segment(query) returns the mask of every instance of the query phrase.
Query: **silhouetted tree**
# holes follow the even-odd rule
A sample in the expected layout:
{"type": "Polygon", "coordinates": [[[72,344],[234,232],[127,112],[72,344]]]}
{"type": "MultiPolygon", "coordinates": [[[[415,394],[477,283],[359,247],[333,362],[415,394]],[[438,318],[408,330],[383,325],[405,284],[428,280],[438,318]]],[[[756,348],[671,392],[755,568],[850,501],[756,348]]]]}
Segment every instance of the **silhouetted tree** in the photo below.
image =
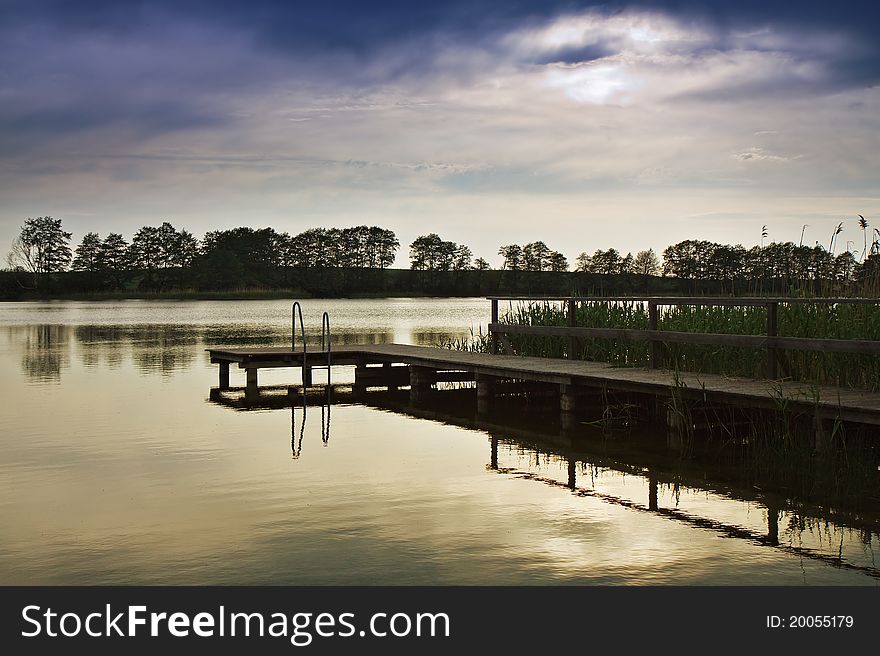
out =
{"type": "Polygon", "coordinates": [[[36,287],[38,274],[61,272],[66,269],[71,259],[71,250],[69,245],[72,234],[63,230],[61,219],[46,216],[26,219],[17,238],[13,242],[11,250],[7,256],[7,262],[11,269],[33,274],[33,283],[36,287]]]}
{"type": "Polygon", "coordinates": [[[564,255],[555,251],[551,253],[549,260],[549,269],[554,272],[563,272],[568,271],[568,262],[564,255]]]}
{"type": "Polygon", "coordinates": [[[442,271],[451,270],[458,245],[450,241],[444,241],[435,232],[430,234],[418,237],[410,246],[410,252],[411,268],[415,270],[442,271]]]}
{"type": "Polygon", "coordinates": [[[202,242],[201,254],[204,255],[216,250],[225,250],[236,254],[243,263],[249,263],[255,267],[263,268],[277,266],[280,260],[280,236],[271,228],[255,229],[247,227],[241,227],[233,229],[207,232],[202,242]]]}
{"type": "Polygon", "coordinates": [[[590,255],[585,252],[581,252],[576,259],[575,270],[579,272],[591,272],[592,268],[592,259],[590,255]]]}
{"type": "Polygon", "coordinates": [[[633,272],[640,275],[647,276],[655,276],[659,274],[660,270],[660,265],[659,260],[653,250],[649,248],[638,252],[635,257],[633,263],[633,272]]]}
{"type": "Polygon", "coordinates": [[[867,295],[880,295],[880,252],[872,252],[858,267],[855,272],[855,276],[860,288],[862,294],[867,295]]]}
{"type": "Polygon", "coordinates": [[[746,253],[745,249],[740,245],[733,246],[713,244],[705,249],[708,256],[706,267],[706,274],[708,278],[722,282],[722,291],[724,282],[729,285],[731,293],[735,293],[735,280],[741,274],[746,253]]]}
{"type": "Polygon", "coordinates": [[[857,265],[857,261],[850,251],[846,251],[834,258],[834,278],[837,282],[845,284],[852,282],[857,265]]]}
{"type": "Polygon", "coordinates": [[[161,248],[160,243],[159,228],[152,226],[144,226],[136,232],[129,247],[129,260],[133,268],[144,270],[149,270],[158,269],[161,265],[161,248]]]}
{"type": "Polygon", "coordinates": [[[105,271],[107,278],[114,289],[120,289],[123,284],[123,273],[130,268],[129,255],[129,245],[121,234],[109,233],[102,243],[99,254],[99,262],[101,270],[105,271]]]}
{"type": "Polygon", "coordinates": [[[191,266],[199,253],[199,243],[187,230],[178,231],[168,222],[164,222],[159,226],[145,226],[136,231],[128,250],[128,258],[130,267],[147,272],[146,285],[160,289],[180,274],[168,271],[173,268],[182,268],[191,266]]]}
{"type": "Polygon", "coordinates": [[[99,255],[102,268],[119,271],[124,271],[128,269],[130,265],[127,254],[129,246],[121,234],[113,233],[109,233],[106,238],[102,242],[99,255]]]}
{"type": "Polygon", "coordinates": [[[180,230],[175,237],[171,247],[171,263],[175,266],[186,268],[191,267],[195,259],[200,253],[200,246],[199,242],[192,234],[185,230],[180,230]]]}
{"type": "Polygon", "coordinates": [[[584,253],[585,258],[579,258],[581,264],[587,268],[583,269],[588,272],[609,275],[617,274],[621,272],[622,259],[619,252],[616,249],[612,248],[605,251],[597,249],[592,256],[588,256],[584,253]]]}
{"type": "Polygon", "coordinates": [[[101,254],[102,246],[102,242],[98,234],[94,232],[90,232],[85,234],[82,240],[75,250],[75,254],[71,266],[72,269],[77,271],[96,272],[102,268],[102,259],[101,254]]]}
{"type": "Polygon", "coordinates": [[[369,228],[369,241],[368,248],[371,254],[371,258],[369,266],[376,267],[383,269],[391,266],[394,262],[399,245],[398,239],[393,231],[374,226],[369,228]]]}
{"type": "Polygon", "coordinates": [[[469,247],[462,245],[458,245],[455,249],[453,257],[452,269],[457,270],[467,270],[471,268],[472,253],[469,247]]]}
{"type": "Polygon", "coordinates": [[[543,271],[549,269],[550,259],[552,252],[546,244],[542,241],[538,241],[526,244],[522,247],[523,262],[523,269],[531,271],[543,271]]]}
{"type": "Polygon", "coordinates": [[[498,253],[503,257],[502,269],[517,271],[523,269],[523,255],[522,248],[516,244],[510,244],[500,248],[498,253]]]}

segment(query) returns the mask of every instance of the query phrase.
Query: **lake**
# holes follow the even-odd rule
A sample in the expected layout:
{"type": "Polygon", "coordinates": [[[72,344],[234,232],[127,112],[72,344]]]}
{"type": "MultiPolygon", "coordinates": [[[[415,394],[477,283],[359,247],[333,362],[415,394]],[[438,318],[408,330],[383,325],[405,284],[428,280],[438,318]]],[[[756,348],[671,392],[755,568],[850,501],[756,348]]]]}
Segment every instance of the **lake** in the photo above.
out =
{"type": "MultiPolygon", "coordinates": [[[[553,411],[515,403],[500,407],[490,417],[477,417],[473,390],[451,388],[427,408],[409,408],[405,393],[376,392],[359,401],[343,395],[331,405],[286,405],[283,393],[275,405],[243,410],[211,399],[218,375],[204,350],[210,347],[290,343],[289,301],[133,301],[0,303],[0,526],[0,584],[345,584],[878,585],[879,524],[874,514],[829,514],[788,497],[772,504],[758,491],[708,474],[699,463],[678,464],[661,431],[645,436],[610,435],[587,423],[563,435],[553,411]]],[[[322,311],[330,313],[335,344],[399,342],[432,346],[486,329],[490,303],[483,299],[305,300],[303,307],[309,339],[320,342],[322,311]]],[[[260,385],[281,387],[301,380],[296,369],[261,371],[260,385]]],[[[334,368],[333,383],[353,381],[352,369],[334,368]]],[[[244,385],[244,373],[233,369],[233,385],[244,385]]]]}

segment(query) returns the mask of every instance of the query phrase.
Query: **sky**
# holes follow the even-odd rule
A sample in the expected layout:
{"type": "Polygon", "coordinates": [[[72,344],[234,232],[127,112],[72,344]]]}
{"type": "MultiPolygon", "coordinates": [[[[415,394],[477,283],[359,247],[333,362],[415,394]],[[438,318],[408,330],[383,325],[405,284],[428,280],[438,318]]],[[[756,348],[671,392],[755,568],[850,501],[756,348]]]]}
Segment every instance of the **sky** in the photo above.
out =
{"type": "Polygon", "coordinates": [[[754,246],[766,224],[769,240],[820,243],[827,247],[839,221],[846,227],[836,243],[862,254],[858,214],[880,228],[880,9],[872,2],[556,2],[455,0],[436,2],[154,0],[149,2],[0,0],[0,254],[5,254],[26,217],[59,217],[77,244],[85,232],[133,234],[139,227],[168,221],[201,237],[208,230],[247,226],[295,233],[316,226],[378,225],[395,231],[402,245],[396,266],[407,266],[408,243],[421,234],[436,232],[500,267],[499,245],[541,240],[573,261],[579,253],[614,247],[626,254],[691,238],[754,246]]]}

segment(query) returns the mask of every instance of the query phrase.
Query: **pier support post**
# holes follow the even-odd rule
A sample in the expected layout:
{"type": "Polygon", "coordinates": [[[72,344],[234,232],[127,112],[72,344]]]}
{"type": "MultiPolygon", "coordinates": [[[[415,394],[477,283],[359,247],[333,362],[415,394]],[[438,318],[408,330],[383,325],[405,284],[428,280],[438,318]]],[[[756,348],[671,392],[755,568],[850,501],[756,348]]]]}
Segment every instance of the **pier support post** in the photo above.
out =
{"type": "Polygon", "coordinates": [[[825,453],[831,446],[831,440],[833,433],[834,425],[834,421],[828,418],[821,417],[817,412],[814,416],[814,450],[819,453],[825,453]]]}
{"type": "Polygon", "coordinates": [[[416,404],[425,400],[430,393],[432,385],[434,381],[434,372],[431,368],[410,365],[410,402],[416,404]]]}
{"type": "Polygon", "coordinates": [[[478,414],[485,414],[489,412],[492,406],[494,400],[496,389],[496,380],[494,377],[481,374],[475,375],[477,400],[477,410],[478,414]]]}
{"type": "Polygon", "coordinates": [[[566,412],[564,411],[560,413],[560,421],[563,434],[570,433],[576,430],[580,425],[579,416],[572,412],[566,412]]]}
{"type": "Polygon", "coordinates": [[[353,392],[357,395],[361,395],[366,393],[367,386],[366,381],[368,376],[366,362],[362,361],[356,365],[355,374],[355,380],[353,388],[353,392]]]}
{"type": "Polygon", "coordinates": [[[258,369],[254,367],[248,367],[246,370],[246,391],[245,395],[247,400],[255,400],[259,398],[258,381],[258,369]]]}
{"type": "Polygon", "coordinates": [[[653,473],[649,471],[649,487],[648,506],[649,510],[658,510],[658,479],[653,473]]]}
{"type": "Polygon", "coordinates": [[[394,379],[394,373],[395,373],[392,369],[392,362],[384,362],[383,365],[383,373],[385,378],[387,382],[387,387],[388,391],[395,391],[399,388],[394,379]]]}
{"type": "Polygon", "coordinates": [[[313,383],[312,376],[312,366],[303,366],[302,371],[302,376],[303,386],[307,388],[312,387],[313,383]]]}
{"type": "Polygon", "coordinates": [[[771,545],[775,546],[779,546],[779,520],[781,512],[780,508],[774,503],[768,503],[767,506],[768,530],[768,540],[771,545]]]}
{"type": "Polygon", "coordinates": [[[221,361],[219,364],[219,390],[228,390],[230,386],[230,363],[227,361],[221,361]]]}
{"type": "Polygon", "coordinates": [[[577,408],[577,398],[574,392],[573,386],[564,384],[561,384],[559,397],[560,401],[560,410],[564,413],[569,413],[574,412],[577,408]]]}
{"type": "Polygon", "coordinates": [[[685,437],[688,431],[687,419],[681,413],[676,411],[671,407],[667,405],[665,413],[667,432],[667,448],[681,452],[685,446],[685,437]]]}
{"type": "Polygon", "coordinates": [[[575,393],[575,389],[572,385],[561,384],[559,387],[560,391],[559,393],[560,415],[561,429],[563,434],[570,433],[579,426],[578,417],[575,412],[578,408],[578,398],[575,393]]]}

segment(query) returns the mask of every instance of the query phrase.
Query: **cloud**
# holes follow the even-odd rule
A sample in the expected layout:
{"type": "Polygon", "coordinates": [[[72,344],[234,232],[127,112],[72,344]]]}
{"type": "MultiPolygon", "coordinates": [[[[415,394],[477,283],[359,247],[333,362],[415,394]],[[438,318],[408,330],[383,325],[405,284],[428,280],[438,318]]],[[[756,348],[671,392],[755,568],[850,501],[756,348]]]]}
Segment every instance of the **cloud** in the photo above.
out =
{"type": "Polygon", "coordinates": [[[787,162],[800,157],[798,156],[789,157],[771,153],[760,147],[752,147],[745,151],[736,154],[732,157],[740,161],[757,161],[780,162],[787,162]]]}
{"type": "MultiPolygon", "coordinates": [[[[30,214],[60,213],[120,220],[133,224],[161,211],[198,233],[217,223],[285,221],[284,230],[325,222],[363,222],[362,213],[401,231],[418,231],[420,217],[448,218],[464,230],[515,215],[523,233],[543,227],[566,239],[573,224],[600,222],[596,238],[615,239],[610,214],[627,214],[645,240],[672,238],[653,223],[708,211],[701,203],[731,205],[710,210],[745,216],[750,211],[736,195],[748,188],[754,213],[768,213],[767,196],[869,197],[880,162],[880,104],[877,41],[866,38],[865,17],[834,10],[827,15],[794,12],[772,3],[724,3],[695,8],[679,3],[641,2],[595,6],[548,2],[398,4],[253,2],[234,6],[156,1],[131,7],[97,0],[75,9],[70,3],[10,3],[0,37],[0,240],[30,214]]],[[[488,226],[484,241],[496,238],[488,226]]]]}

